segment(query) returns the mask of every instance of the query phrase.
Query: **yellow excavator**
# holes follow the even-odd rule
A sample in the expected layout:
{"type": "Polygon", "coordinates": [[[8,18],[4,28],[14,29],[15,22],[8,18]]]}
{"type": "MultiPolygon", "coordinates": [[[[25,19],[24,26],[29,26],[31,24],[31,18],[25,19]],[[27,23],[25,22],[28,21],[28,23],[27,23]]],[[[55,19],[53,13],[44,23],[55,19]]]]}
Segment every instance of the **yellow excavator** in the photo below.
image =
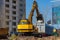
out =
{"type": "MultiPolygon", "coordinates": [[[[38,28],[36,26],[35,28],[32,22],[32,18],[34,13],[34,10],[36,10],[37,20],[43,20],[43,18],[41,14],[39,13],[38,8],[37,2],[34,0],[32,8],[29,16],[28,19],[24,18],[25,14],[23,17],[20,21],[18,25],[17,26],[17,31],[18,33],[22,33],[26,34],[24,33],[29,33],[29,34],[32,33],[32,35],[35,35],[38,34],[38,28]],[[36,33],[37,34],[35,34],[35,33],[36,33]]],[[[27,35],[28,35],[28,34],[27,34],[27,35]]]]}
{"type": "Polygon", "coordinates": [[[39,37],[42,37],[42,36],[47,36],[45,32],[45,24],[44,24],[44,20],[42,14],[39,13],[37,2],[34,0],[33,5],[32,5],[32,8],[30,13],[28,19],[25,18],[25,14],[23,15],[23,18],[19,22],[17,26],[17,30],[16,31],[18,33],[19,36],[21,34],[22,35],[23,34],[23,35],[30,35],[30,36],[39,36],[39,37]],[[32,18],[34,13],[34,10],[36,10],[36,14],[37,15],[36,18],[37,18],[37,25],[35,26],[33,25],[33,23],[32,23],[32,18]],[[22,33],[22,34],[21,33],[22,33]]]}
{"type": "Polygon", "coordinates": [[[21,21],[20,19],[20,22],[17,26],[17,32],[23,33],[26,32],[33,32],[34,28],[33,24],[32,23],[32,17],[36,6],[34,1],[32,8],[32,9],[28,18],[29,19],[25,19],[24,16],[21,21]]]}

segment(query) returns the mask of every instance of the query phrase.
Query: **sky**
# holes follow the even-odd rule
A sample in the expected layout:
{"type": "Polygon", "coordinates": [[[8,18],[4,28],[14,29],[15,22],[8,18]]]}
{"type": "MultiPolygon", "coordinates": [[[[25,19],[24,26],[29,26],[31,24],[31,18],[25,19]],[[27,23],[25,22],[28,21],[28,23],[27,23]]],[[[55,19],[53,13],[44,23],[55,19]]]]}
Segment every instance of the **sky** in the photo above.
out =
{"type": "MultiPolygon", "coordinates": [[[[36,0],[38,5],[39,12],[43,15],[45,23],[47,23],[47,21],[52,19],[52,3],[56,2],[55,3],[58,1],[59,2],[58,5],[60,5],[60,1],[59,3],[60,0],[36,0]]],[[[28,18],[28,16],[30,13],[32,6],[34,0],[26,0],[26,18],[28,18]]],[[[52,27],[56,27],[54,28],[59,29],[60,27],[60,25],[55,25],[52,27]],[[58,27],[57,28],[57,26],[58,26],[58,27]]],[[[35,20],[36,19],[32,20],[35,21],[35,20]]]]}
{"type": "MultiPolygon", "coordinates": [[[[60,1],[60,0],[36,0],[38,5],[39,12],[43,15],[45,22],[48,22],[46,21],[51,20],[52,16],[52,2],[60,1]]],[[[30,13],[32,6],[34,0],[26,0],[26,18],[28,18],[28,16],[30,13]]],[[[60,3],[59,4],[60,6],[60,3]]]]}
{"type": "MultiPolygon", "coordinates": [[[[51,19],[51,2],[50,1],[52,0],[36,0],[37,2],[39,11],[43,16],[46,22],[47,21],[51,19]]],[[[31,10],[32,6],[34,0],[26,0],[26,18],[28,18],[28,16],[31,10]]]]}

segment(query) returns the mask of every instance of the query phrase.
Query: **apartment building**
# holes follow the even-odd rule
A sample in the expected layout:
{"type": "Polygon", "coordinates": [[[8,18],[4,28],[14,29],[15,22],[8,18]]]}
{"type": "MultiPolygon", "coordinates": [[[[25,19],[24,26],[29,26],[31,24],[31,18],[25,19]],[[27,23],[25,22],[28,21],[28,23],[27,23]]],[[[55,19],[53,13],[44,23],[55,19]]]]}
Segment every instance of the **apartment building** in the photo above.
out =
{"type": "Polygon", "coordinates": [[[0,7],[1,5],[0,10],[0,16],[1,14],[0,19],[0,28],[10,27],[9,28],[9,30],[12,30],[12,28],[16,28],[17,25],[20,19],[22,18],[23,14],[27,13],[26,12],[25,9],[26,11],[26,0],[0,0],[0,7]]]}

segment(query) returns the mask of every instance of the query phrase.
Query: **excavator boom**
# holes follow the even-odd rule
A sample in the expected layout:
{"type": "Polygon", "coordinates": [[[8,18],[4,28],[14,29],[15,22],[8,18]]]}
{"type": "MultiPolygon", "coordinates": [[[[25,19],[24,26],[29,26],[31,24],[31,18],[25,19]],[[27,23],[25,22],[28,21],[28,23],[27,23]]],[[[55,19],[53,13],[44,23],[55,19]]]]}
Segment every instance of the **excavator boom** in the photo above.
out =
{"type": "Polygon", "coordinates": [[[35,9],[36,11],[36,16],[37,14],[36,18],[37,16],[37,20],[43,20],[44,23],[44,20],[42,16],[42,13],[41,15],[38,9],[38,6],[36,0],[34,0],[34,2],[32,8],[32,9],[28,18],[29,23],[33,24],[32,23],[32,17],[35,9]]]}
{"type": "Polygon", "coordinates": [[[32,7],[32,9],[28,18],[29,23],[33,24],[32,23],[32,18],[34,11],[36,7],[36,5],[35,0],[32,7]]]}

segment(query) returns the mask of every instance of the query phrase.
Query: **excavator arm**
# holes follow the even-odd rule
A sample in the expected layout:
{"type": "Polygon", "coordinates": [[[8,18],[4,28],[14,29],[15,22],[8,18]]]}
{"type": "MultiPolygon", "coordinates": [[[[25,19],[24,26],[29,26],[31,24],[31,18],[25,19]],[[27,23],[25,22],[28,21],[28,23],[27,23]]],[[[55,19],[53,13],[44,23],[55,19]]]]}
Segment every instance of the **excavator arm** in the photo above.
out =
{"type": "Polygon", "coordinates": [[[39,20],[43,20],[44,23],[44,20],[42,14],[40,14],[37,7],[36,6],[36,11],[37,17],[36,15],[38,21],[39,20]]]}
{"type": "Polygon", "coordinates": [[[35,6],[36,4],[35,10],[36,8],[36,13],[37,17],[36,15],[37,19],[38,20],[43,20],[44,23],[44,20],[42,14],[40,14],[40,11],[39,13],[37,2],[35,0],[35,6]]]}
{"type": "Polygon", "coordinates": [[[32,18],[36,5],[35,6],[35,1],[34,1],[30,14],[28,18],[29,23],[32,24],[32,18]]]}
{"type": "Polygon", "coordinates": [[[28,18],[29,23],[33,24],[32,23],[32,18],[34,11],[35,10],[36,10],[37,20],[43,20],[44,23],[44,20],[42,14],[39,13],[37,2],[34,0],[34,2],[32,8],[32,9],[28,18]]]}

